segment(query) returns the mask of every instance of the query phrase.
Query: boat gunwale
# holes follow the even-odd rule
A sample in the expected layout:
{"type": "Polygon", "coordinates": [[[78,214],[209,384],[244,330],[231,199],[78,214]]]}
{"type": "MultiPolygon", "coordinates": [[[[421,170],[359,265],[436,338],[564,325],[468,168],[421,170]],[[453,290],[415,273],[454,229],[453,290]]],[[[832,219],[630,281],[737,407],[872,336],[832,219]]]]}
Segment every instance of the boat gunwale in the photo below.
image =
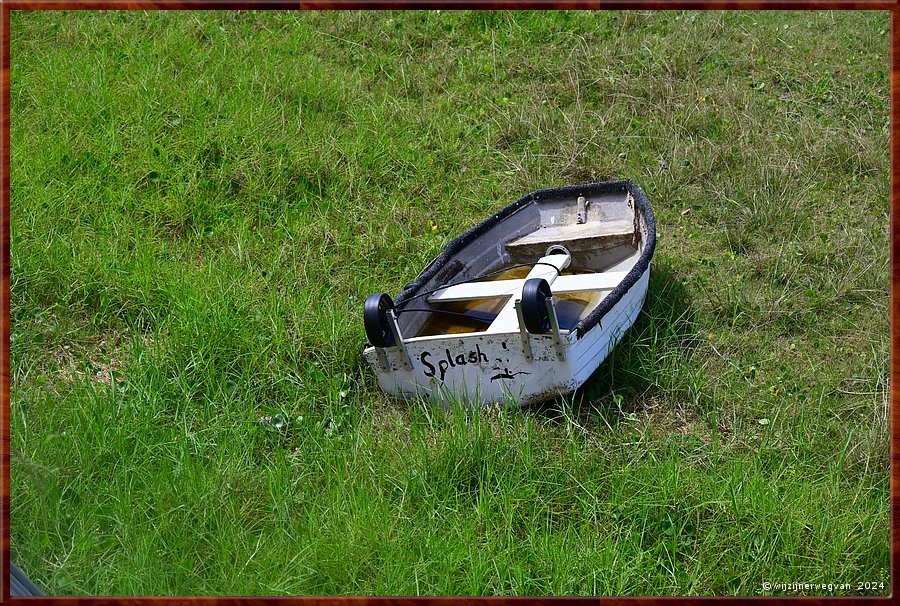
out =
{"type": "Polygon", "coordinates": [[[395,299],[395,305],[399,308],[419,292],[460,250],[519,210],[542,199],[584,195],[586,197],[599,194],[627,191],[632,197],[637,210],[642,214],[646,229],[646,239],[639,258],[623,279],[586,317],[575,324],[569,332],[575,333],[578,339],[601,322],[604,317],[640,278],[649,266],[655,247],[656,233],[655,220],[650,203],[638,185],[629,179],[589,183],[538,190],[527,194],[450,241],[439,255],[420,272],[413,282],[407,285],[395,299]]]}

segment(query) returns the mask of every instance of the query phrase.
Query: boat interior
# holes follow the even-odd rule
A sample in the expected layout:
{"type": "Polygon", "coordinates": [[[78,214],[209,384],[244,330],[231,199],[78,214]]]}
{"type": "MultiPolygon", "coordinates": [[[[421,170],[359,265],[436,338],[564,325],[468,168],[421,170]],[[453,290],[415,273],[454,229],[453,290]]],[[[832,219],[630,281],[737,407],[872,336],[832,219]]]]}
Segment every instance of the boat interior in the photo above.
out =
{"type": "Polygon", "coordinates": [[[527,205],[494,225],[457,252],[413,297],[398,307],[398,327],[404,338],[424,339],[450,334],[515,332],[519,330],[520,319],[514,306],[527,278],[540,277],[550,282],[559,330],[568,331],[584,318],[618,285],[640,257],[647,228],[630,195],[623,191],[607,193],[588,199],[582,197],[539,200],[527,205]]]}

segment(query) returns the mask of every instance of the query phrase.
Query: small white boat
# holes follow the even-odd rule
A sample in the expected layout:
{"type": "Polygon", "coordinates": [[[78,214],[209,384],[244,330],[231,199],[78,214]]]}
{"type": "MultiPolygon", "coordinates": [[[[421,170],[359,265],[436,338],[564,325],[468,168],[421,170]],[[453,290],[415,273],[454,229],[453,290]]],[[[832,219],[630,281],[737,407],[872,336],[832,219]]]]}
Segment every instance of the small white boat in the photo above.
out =
{"type": "Polygon", "coordinates": [[[541,190],[525,196],[455,239],[393,300],[385,293],[370,294],[365,303],[364,321],[368,342],[363,353],[377,375],[381,389],[403,398],[424,395],[441,402],[517,403],[523,404],[547,400],[575,390],[593,373],[636,319],[648,292],[650,262],[655,246],[655,224],[650,204],[638,186],[629,181],[615,181],[541,190]]]}

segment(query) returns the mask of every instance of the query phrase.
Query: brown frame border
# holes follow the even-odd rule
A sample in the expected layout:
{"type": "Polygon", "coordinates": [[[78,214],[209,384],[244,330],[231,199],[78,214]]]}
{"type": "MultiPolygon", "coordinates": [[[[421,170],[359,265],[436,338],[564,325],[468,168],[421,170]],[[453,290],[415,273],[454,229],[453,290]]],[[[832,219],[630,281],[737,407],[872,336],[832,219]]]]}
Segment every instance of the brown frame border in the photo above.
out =
{"type": "Polygon", "coordinates": [[[63,604],[136,605],[150,602],[175,605],[202,604],[239,604],[264,605],[298,603],[319,606],[393,606],[411,604],[443,605],[453,603],[501,605],[513,602],[535,604],[558,603],[577,604],[602,602],[622,606],[685,604],[701,606],[728,604],[738,600],[763,601],[771,605],[800,601],[809,604],[839,602],[846,605],[894,603],[900,569],[900,408],[896,405],[900,396],[900,337],[897,333],[900,318],[900,133],[900,0],[730,0],[679,0],[672,2],[657,0],[563,0],[556,2],[545,0],[304,0],[297,2],[270,0],[159,0],[0,0],[0,155],[0,324],[0,601],[15,604],[63,604]],[[10,597],[10,503],[10,396],[10,180],[10,10],[69,10],[292,9],[512,9],[691,9],[714,10],[889,10],[890,14],[890,395],[890,596],[807,597],[803,596],[713,597],[504,598],[382,597],[270,597],[266,598],[170,597],[48,597],[30,598],[10,597]]]}

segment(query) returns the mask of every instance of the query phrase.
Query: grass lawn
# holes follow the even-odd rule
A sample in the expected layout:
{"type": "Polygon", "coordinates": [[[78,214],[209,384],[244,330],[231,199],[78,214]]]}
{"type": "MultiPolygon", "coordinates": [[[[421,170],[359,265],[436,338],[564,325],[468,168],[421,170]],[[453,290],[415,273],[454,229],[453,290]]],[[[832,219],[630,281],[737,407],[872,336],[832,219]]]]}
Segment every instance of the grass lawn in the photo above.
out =
{"type": "Polygon", "coordinates": [[[309,12],[13,12],[11,20],[11,557],[43,590],[55,594],[889,594],[888,380],[888,224],[889,16],[887,12],[309,12]],[[569,398],[523,410],[471,410],[398,402],[381,393],[363,358],[362,302],[371,291],[398,292],[456,235],[531,190],[610,178],[631,178],[653,203],[659,233],[647,303],[633,328],[583,389],[569,398]],[[766,589],[765,583],[847,583],[845,588],[766,589]]]}

